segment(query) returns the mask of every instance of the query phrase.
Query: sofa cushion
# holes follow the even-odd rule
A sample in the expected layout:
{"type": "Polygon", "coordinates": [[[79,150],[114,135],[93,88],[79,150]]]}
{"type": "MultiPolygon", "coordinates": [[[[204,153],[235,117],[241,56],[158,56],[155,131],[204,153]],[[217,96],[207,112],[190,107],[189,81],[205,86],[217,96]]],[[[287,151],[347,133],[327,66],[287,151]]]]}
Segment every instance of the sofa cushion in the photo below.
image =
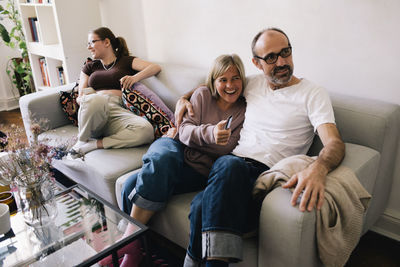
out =
{"type": "Polygon", "coordinates": [[[55,168],[74,181],[83,185],[89,188],[106,200],[117,206],[115,194],[115,181],[121,176],[125,174],[141,167],[142,163],[142,157],[148,148],[148,144],[141,147],[117,149],[98,149],[90,152],[85,155],[84,160],[80,159],[71,159],[65,158],[61,160],[55,160],[52,164],[55,168]]]}
{"type": "Polygon", "coordinates": [[[155,138],[158,138],[167,133],[168,130],[172,127],[174,127],[174,115],[173,113],[156,94],[149,89],[142,83],[136,83],[129,89],[124,89],[122,93],[122,97],[125,107],[137,115],[145,118],[153,125],[155,138]]]}
{"type": "Polygon", "coordinates": [[[78,131],[78,127],[75,126],[71,124],[69,124],[50,130],[46,131],[42,133],[38,136],[39,140],[46,141],[47,144],[54,147],[61,146],[66,144],[70,144],[72,145],[76,142],[76,138],[78,131]]]}
{"type": "Polygon", "coordinates": [[[76,86],[70,91],[60,91],[60,102],[62,110],[64,111],[68,119],[76,126],[78,125],[78,113],[79,105],[76,100],[78,97],[78,91],[77,89],[78,85],[74,85],[76,86]]]}
{"type": "MultiPolygon", "coordinates": [[[[95,150],[86,154],[83,160],[78,158],[74,160],[65,158],[61,160],[53,160],[52,166],[74,181],[83,185],[91,189],[105,199],[115,205],[117,205],[115,194],[115,182],[117,178],[141,167],[142,163],[142,157],[148,148],[148,144],[139,147],[120,149],[101,149],[95,150]]],[[[78,131],[78,127],[69,124],[64,126],[44,132],[39,135],[40,140],[47,140],[48,145],[55,146],[64,145],[68,143],[72,145],[76,142],[76,138],[78,131]]]]}

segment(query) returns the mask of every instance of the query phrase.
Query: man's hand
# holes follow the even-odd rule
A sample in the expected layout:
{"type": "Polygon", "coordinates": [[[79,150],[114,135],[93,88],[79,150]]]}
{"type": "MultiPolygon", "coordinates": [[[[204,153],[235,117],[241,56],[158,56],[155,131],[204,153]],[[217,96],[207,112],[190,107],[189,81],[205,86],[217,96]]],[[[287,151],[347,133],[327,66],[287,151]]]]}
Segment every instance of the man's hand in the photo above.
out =
{"type": "Polygon", "coordinates": [[[231,135],[231,130],[229,129],[225,129],[225,126],[227,122],[227,120],[222,120],[215,126],[213,131],[215,142],[218,145],[226,145],[228,142],[231,135]]]}
{"type": "Polygon", "coordinates": [[[325,181],[328,170],[325,166],[317,163],[319,162],[315,162],[302,171],[297,173],[290,178],[289,181],[282,186],[284,188],[290,188],[295,187],[291,200],[291,205],[295,206],[300,195],[302,192],[301,202],[300,200],[299,210],[303,212],[307,209],[308,211],[312,211],[315,206],[319,210],[322,206],[324,199],[325,185],[325,181]]]}
{"type": "Polygon", "coordinates": [[[327,173],[339,165],[345,154],[345,147],[335,124],[331,123],[326,123],[319,126],[317,129],[319,136],[324,146],[319,155],[316,161],[311,164],[304,170],[292,176],[287,183],[282,186],[284,188],[288,188],[295,187],[291,200],[291,204],[295,206],[298,198],[302,193],[299,209],[304,212],[306,209],[311,212],[316,205],[317,210],[322,207],[324,199],[325,185],[325,181],[327,173]]]}
{"type": "Polygon", "coordinates": [[[178,129],[183,119],[184,114],[187,112],[188,112],[189,116],[194,116],[193,108],[192,105],[189,100],[186,99],[181,97],[177,102],[176,104],[175,111],[175,124],[178,129]]]}

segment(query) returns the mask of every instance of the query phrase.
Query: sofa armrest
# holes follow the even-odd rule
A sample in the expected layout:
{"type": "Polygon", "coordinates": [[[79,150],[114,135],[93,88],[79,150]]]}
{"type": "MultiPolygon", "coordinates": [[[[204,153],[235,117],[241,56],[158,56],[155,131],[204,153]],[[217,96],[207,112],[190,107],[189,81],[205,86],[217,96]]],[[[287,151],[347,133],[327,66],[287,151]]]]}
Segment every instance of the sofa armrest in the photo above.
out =
{"type": "Polygon", "coordinates": [[[30,130],[30,127],[33,119],[37,121],[41,119],[45,119],[47,121],[46,126],[47,130],[54,129],[66,125],[70,123],[62,109],[59,101],[60,97],[59,92],[71,90],[75,86],[75,82],[67,85],[61,86],[46,90],[37,92],[22,96],[19,101],[20,110],[26,133],[29,141],[32,141],[32,134],[30,130]]]}
{"type": "Polygon", "coordinates": [[[345,166],[349,168],[354,172],[356,176],[360,181],[364,188],[372,195],[374,188],[377,178],[377,173],[379,165],[380,157],[380,153],[373,149],[363,146],[349,143],[345,143],[346,153],[341,165],[345,166]]]}
{"type": "Polygon", "coordinates": [[[299,266],[318,266],[317,249],[315,235],[315,212],[300,212],[298,208],[290,205],[290,199],[292,194],[289,190],[279,187],[268,194],[265,198],[262,205],[260,216],[259,237],[258,266],[274,266],[278,267],[299,266]]]}
{"type": "MultiPolygon", "coordinates": [[[[268,194],[263,201],[260,215],[259,238],[259,266],[318,266],[322,265],[318,257],[315,233],[315,212],[300,212],[297,207],[290,206],[290,199],[292,194],[289,190],[279,187],[268,194]]],[[[346,156],[341,164],[353,170],[363,186],[371,193],[377,177],[377,168],[379,164],[380,154],[376,151],[368,147],[346,143],[346,156]]]]}

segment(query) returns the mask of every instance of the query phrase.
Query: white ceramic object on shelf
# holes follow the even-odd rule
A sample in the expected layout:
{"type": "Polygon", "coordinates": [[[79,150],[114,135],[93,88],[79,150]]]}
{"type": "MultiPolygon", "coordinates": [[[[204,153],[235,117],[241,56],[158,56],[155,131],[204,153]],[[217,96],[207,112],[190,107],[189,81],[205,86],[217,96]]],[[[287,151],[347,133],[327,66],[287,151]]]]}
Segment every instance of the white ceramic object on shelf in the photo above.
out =
{"type": "Polygon", "coordinates": [[[5,204],[1,203],[0,204],[0,235],[7,233],[10,229],[11,228],[10,221],[10,217],[9,206],[5,204]]]}

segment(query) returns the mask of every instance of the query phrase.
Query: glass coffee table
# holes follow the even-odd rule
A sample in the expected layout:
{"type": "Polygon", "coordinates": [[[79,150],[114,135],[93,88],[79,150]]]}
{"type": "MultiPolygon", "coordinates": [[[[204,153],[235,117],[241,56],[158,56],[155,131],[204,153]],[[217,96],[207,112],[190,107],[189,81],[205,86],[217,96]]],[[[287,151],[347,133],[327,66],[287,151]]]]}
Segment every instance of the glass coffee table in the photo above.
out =
{"type": "Polygon", "coordinates": [[[91,266],[109,255],[113,255],[113,266],[118,266],[117,250],[143,236],[143,243],[146,249],[146,242],[144,234],[148,230],[147,226],[138,222],[81,185],[76,185],[56,194],[57,210],[57,215],[54,221],[47,225],[39,228],[30,227],[24,221],[20,211],[11,217],[11,230],[3,236],[0,236],[0,266],[91,266]]]}

